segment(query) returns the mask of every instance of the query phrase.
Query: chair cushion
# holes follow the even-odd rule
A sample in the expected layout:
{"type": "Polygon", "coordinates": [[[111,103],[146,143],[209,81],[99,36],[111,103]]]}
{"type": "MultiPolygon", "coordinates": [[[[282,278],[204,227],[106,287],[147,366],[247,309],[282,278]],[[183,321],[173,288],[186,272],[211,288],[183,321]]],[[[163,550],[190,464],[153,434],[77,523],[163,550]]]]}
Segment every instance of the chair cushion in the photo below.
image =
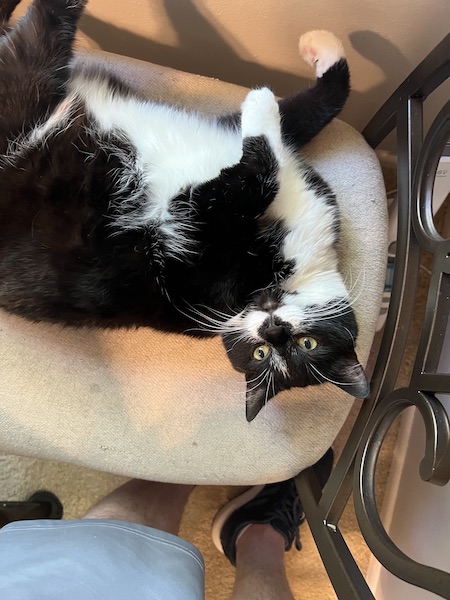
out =
{"type": "MultiPolygon", "coordinates": [[[[245,420],[245,381],[229,364],[220,339],[201,340],[156,332],[148,329],[108,331],[63,328],[56,325],[35,324],[0,311],[0,451],[80,464],[96,469],[134,477],[173,482],[246,485],[284,480],[318,460],[334,440],[355,399],[329,384],[283,392],[273,399],[250,424],[245,420]]],[[[304,155],[335,190],[342,213],[342,271],[356,292],[355,309],[360,329],[357,351],[362,363],[367,359],[379,310],[386,266],[386,205],[384,185],[378,161],[359,133],[343,122],[335,120],[305,148],[304,155]]],[[[123,57],[97,52],[80,55],[76,60],[105,66],[149,97],[212,113],[237,109],[246,94],[245,88],[123,57]]]]}

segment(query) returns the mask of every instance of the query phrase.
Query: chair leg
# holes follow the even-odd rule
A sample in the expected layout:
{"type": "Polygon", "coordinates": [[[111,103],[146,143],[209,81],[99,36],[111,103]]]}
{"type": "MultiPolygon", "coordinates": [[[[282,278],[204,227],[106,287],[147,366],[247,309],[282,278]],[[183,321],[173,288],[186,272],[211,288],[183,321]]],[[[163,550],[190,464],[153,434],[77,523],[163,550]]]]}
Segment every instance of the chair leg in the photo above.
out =
{"type": "Polygon", "coordinates": [[[0,528],[13,521],[36,519],[61,519],[63,515],[63,506],[59,499],[51,492],[42,490],[34,493],[28,500],[20,502],[10,501],[0,501],[0,528]]]}

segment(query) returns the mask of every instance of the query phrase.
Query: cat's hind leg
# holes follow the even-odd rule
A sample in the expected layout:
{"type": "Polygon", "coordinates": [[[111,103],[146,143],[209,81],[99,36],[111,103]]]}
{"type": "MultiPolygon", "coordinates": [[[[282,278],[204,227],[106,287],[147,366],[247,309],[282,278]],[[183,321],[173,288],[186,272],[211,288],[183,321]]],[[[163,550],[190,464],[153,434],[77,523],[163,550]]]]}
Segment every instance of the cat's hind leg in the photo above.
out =
{"type": "Polygon", "coordinates": [[[20,0],[0,0],[0,36],[9,31],[9,21],[12,14],[17,5],[19,4],[20,0]]]}
{"type": "MultiPolygon", "coordinates": [[[[44,116],[50,113],[65,94],[65,87],[69,74],[69,65],[72,55],[72,47],[78,21],[88,0],[34,0],[24,16],[13,29],[6,31],[0,38],[0,153],[4,153],[8,140],[26,130],[44,116]]],[[[1,15],[5,22],[14,4],[13,0],[0,1],[1,15]]]]}

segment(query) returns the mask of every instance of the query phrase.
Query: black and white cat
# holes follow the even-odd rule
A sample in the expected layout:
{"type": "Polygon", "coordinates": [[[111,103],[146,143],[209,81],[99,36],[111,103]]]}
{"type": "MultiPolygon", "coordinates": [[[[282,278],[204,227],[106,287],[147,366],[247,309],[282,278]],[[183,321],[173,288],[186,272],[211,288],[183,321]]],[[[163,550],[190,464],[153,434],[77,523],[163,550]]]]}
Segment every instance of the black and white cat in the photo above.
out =
{"type": "Polygon", "coordinates": [[[0,307],[33,320],[100,327],[147,326],[168,331],[201,335],[221,335],[232,365],[247,376],[246,415],[250,422],[269,399],[282,390],[330,381],[358,398],[368,395],[368,381],[353,349],[358,329],[347,289],[338,268],[339,211],[333,194],[325,182],[300,158],[298,150],[339,113],[349,93],[349,74],[341,43],[329,32],[311,32],[300,39],[300,54],[316,68],[316,85],[278,102],[268,88],[250,91],[240,113],[214,119],[143,99],[106,72],[81,70],[71,64],[73,39],[86,0],[35,0],[19,23],[11,31],[6,23],[19,0],[0,0],[0,307]]]}

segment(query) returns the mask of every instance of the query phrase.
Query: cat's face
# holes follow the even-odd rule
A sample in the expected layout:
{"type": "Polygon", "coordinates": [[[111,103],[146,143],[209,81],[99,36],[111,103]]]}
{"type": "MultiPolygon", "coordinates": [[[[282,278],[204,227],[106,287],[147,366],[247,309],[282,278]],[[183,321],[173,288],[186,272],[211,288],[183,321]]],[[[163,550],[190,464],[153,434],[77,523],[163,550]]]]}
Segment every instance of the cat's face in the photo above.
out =
{"type": "Polygon", "coordinates": [[[230,360],[235,369],[245,374],[247,384],[246,399],[246,417],[248,421],[253,420],[265,404],[279,392],[294,387],[302,387],[327,382],[331,382],[355,397],[364,398],[369,394],[369,386],[366,375],[355,354],[354,345],[357,334],[357,327],[353,311],[347,302],[343,300],[323,306],[312,306],[307,309],[297,310],[295,306],[287,306],[276,292],[265,292],[239,316],[242,326],[221,335],[230,360]]]}

